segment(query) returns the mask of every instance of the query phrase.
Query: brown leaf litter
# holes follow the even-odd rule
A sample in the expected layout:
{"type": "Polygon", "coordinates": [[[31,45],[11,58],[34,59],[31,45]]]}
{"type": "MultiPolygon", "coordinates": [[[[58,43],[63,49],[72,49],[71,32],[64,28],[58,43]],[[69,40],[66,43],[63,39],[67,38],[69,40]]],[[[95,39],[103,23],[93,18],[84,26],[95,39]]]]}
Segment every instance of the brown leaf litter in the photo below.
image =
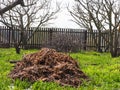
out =
{"type": "Polygon", "coordinates": [[[27,80],[33,83],[40,80],[50,82],[55,82],[61,85],[70,86],[78,87],[78,86],[82,84],[83,80],[87,80],[88,78],[80,69],[76,61],[71,57],[70,56],[63,53],[57,52],[56,50],[47,48],[42,48],[40,51],[32,54],[25,55],[22,60],[16,63],[14,69],[10,72],[9,77],[13,79],[27,80]]]}

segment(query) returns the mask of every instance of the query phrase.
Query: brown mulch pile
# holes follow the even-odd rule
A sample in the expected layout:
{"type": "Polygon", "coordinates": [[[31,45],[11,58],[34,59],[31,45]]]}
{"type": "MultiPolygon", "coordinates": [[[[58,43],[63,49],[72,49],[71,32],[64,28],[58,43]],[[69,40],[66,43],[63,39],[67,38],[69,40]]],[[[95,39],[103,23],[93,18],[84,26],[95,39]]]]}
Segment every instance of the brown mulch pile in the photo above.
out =
{"type": "Polygon", "coordinates": [[[76,87],[80,85],[84,79],[87,80],[88,78],[80,69],[76,61],[71,57],[65,54],[57,52],[53,49],[46,48],[42,48],[40,51],[32,54],[25,55],[22,60],[16,63],[14,69],[10,72],[9,77],[13,79],[27,80],[31,82],[39,81],[39,80],[51,82],[55,82],[60,84],[61,85],[74,86],[76,87]]]}

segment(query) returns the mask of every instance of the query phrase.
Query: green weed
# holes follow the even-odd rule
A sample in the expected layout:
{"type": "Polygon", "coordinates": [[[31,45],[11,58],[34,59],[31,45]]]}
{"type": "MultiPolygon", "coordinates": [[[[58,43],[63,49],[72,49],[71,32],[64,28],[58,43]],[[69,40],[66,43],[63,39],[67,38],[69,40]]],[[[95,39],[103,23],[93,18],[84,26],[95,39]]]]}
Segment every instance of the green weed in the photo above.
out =
{"type": "Polygon", "coordinates": [[[77,88],[65,86],[61,86],[53,82],[45,82],[39,81],[32,84],[29,82],[17,80],[14,81],[9,78],[8,75],[13,68],[13,64],[10,64],[9,61],[12,60],[21,60],[21,59],[25,54],[32,53],[37,51],[39,50],[21,50],[21,54],[16,54],[14,48],[8,48],[6,49],[0,48],[0,90],[120,90],[120,57],[115,58],[111,58],[110,53],[105,53],[91,52],[93,51],[87,52],[71,53],[70,54],[78,63],[83,72],[89,77],[90,81],[84,82],[81,86],[77,88]]]}

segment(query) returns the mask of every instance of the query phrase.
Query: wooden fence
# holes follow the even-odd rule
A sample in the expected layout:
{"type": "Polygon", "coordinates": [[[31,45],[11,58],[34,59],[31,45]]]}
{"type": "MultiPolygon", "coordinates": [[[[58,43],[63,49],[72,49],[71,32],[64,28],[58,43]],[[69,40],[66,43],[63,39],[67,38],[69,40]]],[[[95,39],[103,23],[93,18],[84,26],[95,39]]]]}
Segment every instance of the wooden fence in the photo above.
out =
{"type": "MultiPolygon", "coordinates": [[[[35,31],[36,28],[30,28],[29,30],[25,30],[24,33],[24,35],[21,35],[21,31],[16,28],[15,28],[12,30],[7,27],[0,26],[0,47],[14,47],[14,45],[20,42],[20,41],[22,37],[22,43],[20,45],[21,48],[27,48],[25,49],[36,48],[49,47],[57,49],[60,51],[62,50],[66,51],[70,51],[87,50],[94,50],[92,49],[96,50],[98,39],[99,33],[96,31],[92,32],[94,33],[89,32],[86,30],[77,29],[73,29],[55,28],[39,28],[35,31]]],[[[100,48],[103,50],[107,49],[108,45],[109,37],[107,32],[103,32],[102,35],[100,43],[100,48]]]]}

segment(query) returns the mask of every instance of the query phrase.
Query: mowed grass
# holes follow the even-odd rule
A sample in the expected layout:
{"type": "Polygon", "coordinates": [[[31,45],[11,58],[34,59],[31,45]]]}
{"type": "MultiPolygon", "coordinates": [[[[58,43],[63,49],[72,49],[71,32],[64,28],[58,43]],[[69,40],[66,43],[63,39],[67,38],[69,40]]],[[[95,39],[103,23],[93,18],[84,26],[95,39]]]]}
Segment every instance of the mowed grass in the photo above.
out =
{"type": "Polygon", "coordinates": [[[8,75],[13,68],[13,64],[10,64],[9,61],[12,60],[21,60],[24,55],[27,54],[32,53],[37,51],[39,50],[21,50],[21,54],[17,54],[15,53],[15,49],[13,48],[4,49],[0,48],[0,90],[120,90],[120,57],[115,58],[111,58],[111,57],[109,53],[99,53],[91,51],[89,52],[69,53],[75,59],[76,59],[80,67],[85,74],[89,77],[90,81],[84,82],[81,86],[77,88],[69,87],[64,87],[52,82],[45,82],[39,81],[32,84],[30,82],[22,81],[18,80],[14,81],[9,78],[8,75]]]}

